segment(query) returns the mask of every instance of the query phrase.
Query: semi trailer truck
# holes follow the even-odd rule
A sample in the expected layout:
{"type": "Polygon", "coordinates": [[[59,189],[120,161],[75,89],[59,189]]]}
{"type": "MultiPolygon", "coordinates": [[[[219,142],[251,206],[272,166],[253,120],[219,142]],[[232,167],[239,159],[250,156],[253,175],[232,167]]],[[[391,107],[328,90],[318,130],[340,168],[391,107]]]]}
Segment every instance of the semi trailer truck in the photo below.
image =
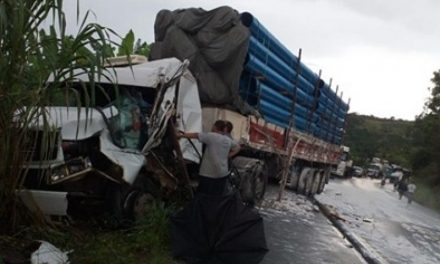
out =
{"type": "Polygon", "coordinates": [[[210,11],[194,8],[171,11],[163,10],[158,13],[155,23],[155,41],[151,48],[151,59],[161,59],[169,57],[190,60],[189,68],[197,80],[202,107],[202,124],[205,131],[209,129],[215,120],[224,119],[233,123],[234,129],[231,136],[242,144],[242,151],[233,161],[243,184],[247,198],[251,200],[262,199],[268,178],[283,179],[286,186],[301,193],[308,194],[320,193],[328,181],[331,171],[336,168],[344,151],[341,145],[344,133],[345,120],[349,105],[331,88],[331,84],[326,82],[301,61],[301,53],[297,57],[251,14],[247,12],[240,13],[229,7],[220,7],[210,11]]]}
{"type": "Polygon", "coordinates": [[[157,15],[155,26],[155,42],[152,46],[149,61],[137,56],[127,58],[117,58],[107,61],[105,77],[74,72],[68,88],[59,87],[65,92],[74,90],[78,101],[89,98],[86,92],[88,86],[95,86],[94,103],[85,107],[81,102],[64,102],[45,107],[31,128],[29,148],[22,151],[30,158],[24,166],[23,189],[16,191],[29,207],[38,208],[51,215],[90,216],[102,211],[109,212],[118,218],[136,218],[154,196],[164,197],[191,184],[191,172],[196,172],[202,150],[200,142],[175,138],[175,131],[195,132],[208,131],[217,119],[229,120],[233,125],[232,136],[242,147],[238,156],[233,159],[231,178],[239,188],[245,201],[255,203],[263,198],[268,178],[281,180],[284,185],[303,194],[313,195],[322,191],[332,171],[337,165],[343,152],[340,146],[342,141],[348,104],[317,74],[310,69],[281,43],[250,13],[239,13],[227,6],[209,11],[200,9],[164,10],[157,15]],[[51,127],[49,132],[42,128],[51,127]]]}

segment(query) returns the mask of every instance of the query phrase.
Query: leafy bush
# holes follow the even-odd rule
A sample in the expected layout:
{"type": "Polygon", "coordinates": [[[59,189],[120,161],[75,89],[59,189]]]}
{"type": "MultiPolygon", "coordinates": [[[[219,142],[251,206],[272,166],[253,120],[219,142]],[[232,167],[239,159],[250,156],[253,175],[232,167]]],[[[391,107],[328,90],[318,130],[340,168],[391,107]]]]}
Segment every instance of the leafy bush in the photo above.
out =
{"type": "MultiPolygon", "coordinates": [[[[0,232],[14,232],[20,221],[27,220],[43,222],[44,218],[34,213],[29,215],[15,195],[17,189],[23,188],[23,163],[30,159],[30,153],[23,151],[36,142],[30,135],[30,128],[39,117],[43,121],[38,127],[43,130],[42,143],[46,147],[54,144],[53,134],[54,128],[49,125],[47,113],[43,109],[60,95],[67,98],[71,94],[69,87],[70,81],[77,75],[85,72],[92,76],[96,74],[105,76],[105,71],[101,66],[105,58],[100,47],[107,45],[110,31],[96,23],[87,23],[87,13],[76,36],[68,36],[65,32],[66,25],[61,0],[2,0],[0,6],[0,74],[0,202],[0,232]],[[43,28],[43,22],[52,22],[48,28],[43,28]]],[[[94,102],[95,88],[86,91],[87,96],[84,105],[89,105],[94,102]]],[[[49,153],[42,153],[42,158],[49,153]]]]}

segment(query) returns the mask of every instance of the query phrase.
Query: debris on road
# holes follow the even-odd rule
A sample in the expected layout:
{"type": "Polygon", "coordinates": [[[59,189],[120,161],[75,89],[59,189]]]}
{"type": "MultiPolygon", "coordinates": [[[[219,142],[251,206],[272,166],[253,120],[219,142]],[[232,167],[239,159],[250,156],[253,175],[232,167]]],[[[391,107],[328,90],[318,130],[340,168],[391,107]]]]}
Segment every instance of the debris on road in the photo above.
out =
{"type": "Polygon", "coordinates": [[[318,206],[316,204],[315,206],[314,204],[313,209],[315,212],[320,212],[320,210],[318,206]]]}
{"type": "Polygon", "coordinates": [[[65,264],[70,263],[69,260],[68,255],[66,255],[70,252],[64,252],[59,249],[50,243],[45,241],[40,241],[41,243],[38,249],[31,254],[31,259],[30,259],[32,264],[65,264]]]}
{"type": "Polygon", "coordinates": [[[339,214],[333,206],[324,204],[320,204],[320,207],[324,215],[325,215],[329,218],[336,220],[340,220],[344,222],[347,222],[347,220],[339,214]]]}

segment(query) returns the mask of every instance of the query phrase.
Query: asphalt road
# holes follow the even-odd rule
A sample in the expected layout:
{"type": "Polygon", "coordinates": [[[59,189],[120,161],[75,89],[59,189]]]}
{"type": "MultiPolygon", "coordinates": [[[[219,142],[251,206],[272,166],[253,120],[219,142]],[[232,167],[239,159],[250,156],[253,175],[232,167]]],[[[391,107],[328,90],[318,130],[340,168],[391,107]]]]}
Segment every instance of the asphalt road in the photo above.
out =
{"type": "Polygon", "coordinates": [[[440,214],[422,206],[416,203],[408,204],[406,198],[398,199],[398,195],[389,184],[381,188],[379,180],[353,178],[348,180],[333,180],[327,185],[323,194],[315,196],[321,203],[331,205],[341,218],[345,219],[344,225],[353,233],[368,244],[374,251],[389,263],[418,263],[429,264],[440,263],[440,214]]]}
{"type": "Polygon", "coordinates": [[[276,201],[278,186],[273,185],[268,188],[265,200],[259,210],[264,219],[265,228],[269,251],[262,263],[265,264],[283,264],[300,263],[317,264],[325,263],[350,264],[365,263],[358,253],[352,247],[332,225],[322,213],[308,200],[301,196],[287,190],[281,203],[276,201]]]}

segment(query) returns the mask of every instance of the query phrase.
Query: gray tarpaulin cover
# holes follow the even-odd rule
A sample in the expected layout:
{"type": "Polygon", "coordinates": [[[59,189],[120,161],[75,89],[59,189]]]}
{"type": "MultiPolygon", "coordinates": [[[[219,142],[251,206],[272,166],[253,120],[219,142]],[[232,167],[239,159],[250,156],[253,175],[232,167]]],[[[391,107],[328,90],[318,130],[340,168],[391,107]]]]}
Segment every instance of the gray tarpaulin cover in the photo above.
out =
{"type": "Polygon", "coordinates": [[[247,51],[250,34],[249,30],[241,24],[239,13],[229,7],[221,7],[208,11],[199,8],[179,9],[174,11],[162,10],[157,15],[155,23],[155,41],[151,48],[150,59],[155,59],[175,57],[181,60],[190,59],[190,70],[196,78],[198,83],[201,102],[205,105],[217,105],[226,106],[237,110],[246,115],[254,111],[239,96],[239,81],[247,51]]]}

